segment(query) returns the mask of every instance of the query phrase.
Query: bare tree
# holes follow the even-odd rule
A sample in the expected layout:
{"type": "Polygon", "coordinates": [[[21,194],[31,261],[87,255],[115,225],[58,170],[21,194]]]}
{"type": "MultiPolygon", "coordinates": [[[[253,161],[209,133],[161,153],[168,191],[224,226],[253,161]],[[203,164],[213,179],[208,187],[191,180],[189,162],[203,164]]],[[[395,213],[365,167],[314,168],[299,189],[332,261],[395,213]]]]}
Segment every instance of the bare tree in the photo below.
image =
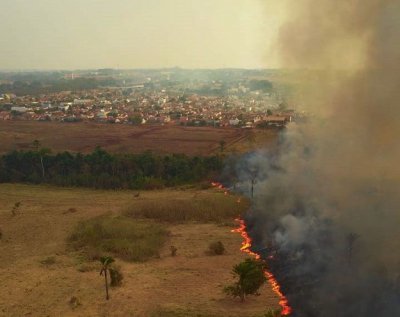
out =
{"type": "Polygon", "coordinates": [[[251,188],[251,198],[255,197],[254,196],[254,189],[256,182],[257,184],[258,169],[256,168],[252,168],[249,172],[251,188]]]}
{"type": "Polygon", "coordinates": [[[43,158],[45,155],[50,153],[50,149],[46,148],[40,148],[41,144],[39,140],[34,140],[32,144],[35,149],[35,151],[39,154],[41,167],[42,174],[43,180],[45,177],[45,170],[44,165],[43,158]]]}

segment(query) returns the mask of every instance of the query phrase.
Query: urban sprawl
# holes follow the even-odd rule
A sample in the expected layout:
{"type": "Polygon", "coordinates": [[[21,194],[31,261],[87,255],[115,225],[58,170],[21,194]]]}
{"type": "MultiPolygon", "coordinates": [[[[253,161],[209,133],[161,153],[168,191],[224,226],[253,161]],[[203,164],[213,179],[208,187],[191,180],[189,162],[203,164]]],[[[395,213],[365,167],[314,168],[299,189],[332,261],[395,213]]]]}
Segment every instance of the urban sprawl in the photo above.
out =
{"type": "MultiPolygon", "coordinates": [[[[198,80],[170,80],[174,72],[160,72],[151,77],[142,78],[141,82],[117,78],[115,87],[110,85],[87,89],[49,92],[34,94],[22,95],[11,92],[0,93],[0,120],[26,120],[68,122],[91,122],[138,125],[173,124],[189,126],[198,126],[254,128],[283,127],[288,123],[299,118],[301,114],[297,113],[286,104],[280,94],[269,80],[252,80],[239,76],[235,79],[223,80],[204,79],[198,80]]],[[[98,72],[87,74],[64,73],[62,78],[65,82],[88,78],[92,80],[101,80],[105,76],[98,72]]],[[[11,82],[6,82],[9,86],[3,81],[2,87],[13,87],[11,82]]],[[[115,78],[115,74],[111,76],[106,78],[115,78]]]]}

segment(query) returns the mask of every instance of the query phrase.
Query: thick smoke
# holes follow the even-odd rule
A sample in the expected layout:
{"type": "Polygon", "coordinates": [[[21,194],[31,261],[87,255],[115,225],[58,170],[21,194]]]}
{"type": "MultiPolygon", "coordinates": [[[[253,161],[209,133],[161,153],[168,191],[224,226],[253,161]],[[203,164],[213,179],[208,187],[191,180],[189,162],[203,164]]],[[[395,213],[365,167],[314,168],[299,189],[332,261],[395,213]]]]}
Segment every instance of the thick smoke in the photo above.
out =
{"type": "Polygon", "coordinates": [[[249,163],[259,176],[255,187],[252,211],[248,216],[249,229],[258,250],[270,258],[269,263],[293,309],[293,316],[350,317],[379,316],[400,316],[400,106],[400,2],[390,0],[351,0],[343,1],[321,0],[281,1],[286,7],[286,22],[281,26],[277,47],[284,67],[297,69],[293,72],[307,74],[299,90],[298,101],[313,117],[306,124],[291,123],[284,133],[279,153],[267,156],[258,154],[249,159],[249,163]]]}

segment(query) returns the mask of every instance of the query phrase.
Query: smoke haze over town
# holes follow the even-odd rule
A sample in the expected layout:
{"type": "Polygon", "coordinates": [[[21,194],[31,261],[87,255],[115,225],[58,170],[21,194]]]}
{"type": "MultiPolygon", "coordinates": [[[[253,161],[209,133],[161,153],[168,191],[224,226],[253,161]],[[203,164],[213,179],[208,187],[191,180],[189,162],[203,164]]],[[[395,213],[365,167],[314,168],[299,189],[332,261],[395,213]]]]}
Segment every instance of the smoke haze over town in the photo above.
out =
{"type": "Polygon", "coordinates": [[[110,1],[102,0],[34,0],[30,1],[18,0],[0,0],[1,9],[0,15],[1,23],[0,36],[6,44],[0,51],[0,69],[33,69],[37,70],[46,69],[130,68],[162,68],[178,66],[188,68],[221,68],[225,67],[248,68],[270,67],[275,65],[271,62],[265,63],[264,56],[265,41],[272,37],[278,22],[274,13],[267,19],[263,19],[262,2],[255,0],[247,1],[213,0],[141,0],[137,1],[123,0],[110,1]]]}
{"type": "Polygon", "coordinates": [[[0,226],[0,316],[47,316],[232,317],[400,317],[400,149],[399,145],[400,125],[400,4],[398,0],[114,0],[0,0],[0,226]]]}

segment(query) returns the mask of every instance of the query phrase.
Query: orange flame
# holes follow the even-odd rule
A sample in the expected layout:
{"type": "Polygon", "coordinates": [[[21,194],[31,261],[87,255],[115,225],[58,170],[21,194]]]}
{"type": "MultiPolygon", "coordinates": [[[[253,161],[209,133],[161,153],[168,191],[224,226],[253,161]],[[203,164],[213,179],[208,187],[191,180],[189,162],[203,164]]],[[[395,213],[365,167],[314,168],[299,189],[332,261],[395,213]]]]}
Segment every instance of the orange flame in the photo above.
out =
{"type": "Polygon", "coordinates": [[[211,185],[216,188],[222,190],[224,193],[224,195],[228,195],[229,193],[229,189],[223,186],[221,183],[217,182],[211,182],[211,185]]]}
{"type": "Polygon", "coordinates": [[[224,190],[226,192],[229,190],[223,186],[224,185],[218,182],[211,182],[211,184],[212,186],[217,188],[218,189],[224,190]]]}
{"type": "MultiPolygon", "coordinates": [[[[289,305],[288,301],[284,294],[281,291],[280,286],[275,278],[272,273],[271,273],[266,270],[265,269],[264,273],[274,292],[278,295],[279,299],[279,304],[282,308],[281,315],[286,316],[291,313],[292,309],[289,305]]],[[[242,236],[243,240],[240,250],[253,256],[257,259],[261,259],[260,255],[250,250],[252,241],[247,232],[246,231],[246,227],[245,223],[243,219],[237,218],[239,219],[235,219],[239,224],[238,228],[232,230],[232,232],[238,233],[242,236]]]]}

